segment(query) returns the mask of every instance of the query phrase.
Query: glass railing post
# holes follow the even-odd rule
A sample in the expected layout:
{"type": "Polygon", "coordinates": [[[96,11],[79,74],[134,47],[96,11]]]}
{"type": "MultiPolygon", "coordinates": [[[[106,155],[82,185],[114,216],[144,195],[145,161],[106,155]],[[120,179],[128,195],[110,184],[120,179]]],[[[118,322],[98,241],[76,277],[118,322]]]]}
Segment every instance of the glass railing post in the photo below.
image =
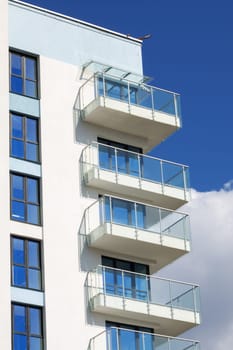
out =
{"type": "Polygon", "coordinates": [[[159,214],[160,228],[160,238],[162,244],[162,219],[161,210],[159,207],[159,214]]]}
{"type": "MultiPolygon", "coordinates": [[[[117,346],[117,350],[120,350],[120,346],[119,337],[120,337],[119,333],[120,329],[116,328],[116,338],[117,346]]],[[[115,349],[110,349],[113,350],[115,349]]]]}
{"type": "Polygon", "coordinates": [[[187,184],[186,177],[186,173],[185,168],[186,167],[182,166],[183,178],[184,186],[184,190],[185,198],[186,198],[187,184]]]}
{"type": "Polygon", "coordinates": [[[129,110],[131,105],[130,92],[130,85],[128,81],[127,84],[128,94],[128,98],[129,110]]]}
{"type": "Polygon", "coordinates": [[[164,188],[164,180],[163,167],[163,163],[161,159],[160,161],[160,165],[161,179],[162,188],[164,188]]]}
{"type": "Polygon", "coordinates": [[[122,281],[122,290],[123,302],[124,307],[125,305],[125,291],[124,276],[124,272],[122,269],[121,273],[122,281]]]}
{"type": "Polygon", "coordinates": [[[105,277],[106,271],[106,269],[103,265],[102,267],[102,271],[103,285],[103,290],[104,296],[106,293],[106,275],[105,277]]]}
{"type": "Polygon", "coordinates": [[[141,158],[140,154],[137,155],[138,163],[138,167],[139,181],[141,185],[142,176],[141,165],[141,158]]]}
{"type": "Polygon", "coordinates": [[[93,77],[94,81],[94,88],[95,100],[99,95],[99,88],[98,83],[99,85],[98,79],[98,75],[95,74],[93,77]]]}
{"type": "Polygon", "coordinates": [[[168,285],[169,283],[169,293],[170,303],[172,315],[171,315],[173,319],[173,308],[172,293],[172,285],[170,279],[168,285]]]}
{"type": "Polygon", "coordinates": [[[109,204],[110,218],[110,223],[112,224],[113,223],[113,219],[112,204],[112,197],[109,197],[109,204]]]}
{"type": "Polygon", "coordinates": [[[175,113],[176,119],[176,124],[178,124],[177,121],[179,118],[178,112],[177,101],[177,95],[175,94],[173,94],[174,104],[175,113]]]}
{"type": "Polygon", "coordinates": [[[153,90],[154,90],[152,86],[150,89],[151,96],[151,100],[152,114],[154,120],[154,97],[153,90]]]}
{"type": "Polygon", "coordinates": [[[106,219],[105,210],[105,204],[104,206],[105,202],[105,198],[103,196],[100,200],[100,222],[101,226],[105,221],[106,219]]]}
{"type": "Polygon", "coordinates": [[[145,345],[145,333],[142,333],[142,350],[146,350],[145,345]]]}
{"type": "Polygon", "coordinates": [[[116,184],[118,181],[118,160],[117,159],[118,155],[117,152],[118,154],[117,148],[114,149],[115,159],[115,164],[116,178],[116,184]]]}
{"type": "Polygon", "coordinates": [[[171,347],[171,342],[169,337],[168,339],[168,350],[172,350],[171,347]]]}
{"type": "Polygon", "coordinates": [[[103,73],[102,72],[103,86],[103,96],[105,101],[106,95],[106,90],[105,81],[105,77],[103,73]]]}
{"type": "Polygon", "coordinates": [[[138,203],[134,202],[134,209],[135,221],[135,225],[136,229],[138,229],[138,225],[137,214],[137,204],[138,203]]]}

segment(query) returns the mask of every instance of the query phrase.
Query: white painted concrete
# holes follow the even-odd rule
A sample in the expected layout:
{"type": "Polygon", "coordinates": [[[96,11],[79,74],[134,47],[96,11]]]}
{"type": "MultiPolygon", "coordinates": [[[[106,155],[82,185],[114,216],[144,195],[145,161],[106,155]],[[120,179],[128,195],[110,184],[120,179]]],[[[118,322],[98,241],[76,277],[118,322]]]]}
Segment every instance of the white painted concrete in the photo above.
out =
{"type": "Polygon", "coordinates": [[[0,236],[0,245],[1,249],[0,260],[0,278],[1,284],[0,303],[1,307],[0,318],[1,335],[5,335],[0,337],[0,349],[11,349],[11,320],[10,297],[10,267],[9,263],[10,259],[10,245],[9,196],[9,94],[8,59],[8,15],[7,0],[0,0],[0,81],[0,151],[0,162],[1,166],[0,179],[0,225],[1,229],[0,236]]]}

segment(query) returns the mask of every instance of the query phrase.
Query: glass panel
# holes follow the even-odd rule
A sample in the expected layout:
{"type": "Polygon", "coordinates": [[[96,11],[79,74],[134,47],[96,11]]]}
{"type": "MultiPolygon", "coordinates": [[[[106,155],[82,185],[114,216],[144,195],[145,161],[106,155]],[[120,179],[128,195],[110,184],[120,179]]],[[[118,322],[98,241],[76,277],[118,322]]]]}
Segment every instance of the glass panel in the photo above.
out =
{"type": "Polygon", "coordinates": [[[163,171],[164,183],[167,185],[184,188],[184,183],[183,168],[182,166],[171,163],[169,163],[163,162],[163,171]]]}
{"type": "MultiPolygon", "coordinates": [[[[104,206],[105,220],[106,222],[110,222],[111,218],[110,211],[110,201],[109,197],[104,197],[104,206]]],[[[102,206],[102,203],[99,204],[102,206]]]]}
{"type": "Polygon", "coordinates": [[[32,161],[38,161],[38,145],[29,143],[26,143],[26,159],[32,161]]]}
{"type": "Polygon", "coordinates": [[[145,227],[145,206],[140,204],[136,204],[136,208],[137,222],[137,227],[140,228],[144,229],[145,227]]]}
{"type": "Polygon", "coordinates": [[[105,292],[108,294],[115,294],[115,275],[113,270],[111,269],[105,268],[103,269],[104,273],[105,287],[105,292]]]}
{"type": "Polygon", "coordinates": [[[20,116],[19,116],[12,114],[11,116],[11,120],[12,136],[16,138],[20,138],[23,139],[23,118],[20,116]]]}
{"type": "Polygon", "coordinates": [[[131,225],[135,226],[135,217],[134,204],[130,202],[125,201],[118,199],[116,199],[112,198],[112,208],[113,222],[116,223],[127,225],[131,225]]]}
{"type": "Polygon", "coordinates": [[[37,125],[37,121],[33,119],[27,118],[26,121],[26,140],[28,141],[37,142],[38,140],[37,125]]]}
{"type": "Polygon", "coordinates": [[[126,272],[125,271],[123,275],[124,277],[124,293],[125,297],[127,297],[131,298],[135,297],[134,285],[134,281],[135,277],[134,275],[126,272]]]}
{"type": "Polygon", "coordinates": [[[151,109],[152,107],[152,101],[151,92],[151,88],[147,86],[143,86],[143,85],[140,87],[138,87],[137,94],[137,104],[144,107],[151,109]]]}
{"type": "Polygon", "coordinates": [[[21,94],[23,94],[23,79],[18,77],[12,76],[11,77],[11,92],[21,94]]]}
{"type": "Polygon", "coordinates": [[[12,203],[12,209],[11,207],[12,212],[11,217],[16,220],[19,221],[25,221],[25,204],[21,202],[18,202],[13,200],[12,203]]]}
{"type": "Polygon", "coordinates": [[[26,287],[26,268],[24,267],[17,266],[13,266],[13,285],[16,286],[22,287],[26,287]]]}
{"type": "Polygon", "coordinates": [[[101,145],[99,145],[99,166],[102,168],[112,170],[116,170],[115,149],[107,146],[101,145]]]}
{"type": "Polygon", "coordinates": [[[155,89],[153,90],[154,96],[154,103],[155,109],[166,113],[174,115],[175,114],[174,95],[173,93],[172,93],[157,89],[155,89]]]}
{"type": "Polygon", "coordinates": [[[122,173],[130,174],[132,176],[139,176],[139,169],[138,158],[137,154],[132,153],[127,151],[122,151],[118,149],[117,152],[117,159],[118,171],[122,173]]]}
{"type": "Polygon", "coordinates": [[[39,224],[39,207],[35,205],[29,204],[27,206],[27,212],[28,216],[27,221],[29,223],[35,224],[39,224]]]}
{"type": "Polygon", "coordinates": [[[40,271],[32,269],[28,269],[28,287],[32,289],[35,289],[40,290],[41,288],[41,278],[40,271]]]}
{"type": "Polygon", "coordinates": [[[108,344],[107,350],[119,350],[118,343],[118,330],[115,328],[110,328],[107,333],[107,346],[108,344]]]}
{"type": "Polygon", "coordinates": [[[14,331],[17,332],[26,332],[26,308],[22,306],[18,305],[14,305],[13,307],[14,319],[14,331]]]}
{"type": "Polygon", "coordinates": [[[40,265],[39,262],[39,244],[38,242],[30,241],[28,243],[28,265],[31,267],[38,267],[38,269],[40,265]]]}
{"type": "Polygon", "coordinates": [[[13,350],[27,350],[27,337],[24,335],[14,334],[13,341],[14,345],[13,343],[13,350]]]}
{"type": "Polygon", "coordinates": [[[148,293],[149,285],[149,280],[147,280],[146,276],[139,275],[135,275],[135,287],[136,291],[135,296],[137,299],[143,300],[147,300],[149,297],[148,293]]]}
{"type": "Polygon", "coordinates": [[[25,80],[25,95],[31,97],[36,97],[37,93],[36,88],[36,82],[31,81],[27,80],[25,80]]]}
{"type": "Polygon", "coordinates": [[[23,159],[24,157],[24,142],[22,141],[17,140],[13,139],[12,141],[11,139],[11,156],[23,159]]]}
{"type": "Polygon", "coordinates": [[[141,156],[141,169],[142,177],[148,180],[157,182],[161,183],[162,182],[161,173],[161,169],[160,160],[155,159],[147,157],[141,156]]]}
{"type": "Polygon", "coordinates": [[[119,340],[120,350],[133,350],[137,349],[136,334],[135,332],[124,330],[120,329],[119,332],[119,340]]]}
{"type": "Polygon", "coordinates": [[[140,344],[142,349],[149,350],[157,349],[154,345],[154,336],[152,334],[144,333],[139,333],[140,335],[140,344]],[[144,347],[141,346],[143,345],[144,347]]]}
{"type": "Polygon", "coordinates": [[[30,330],[29,328],[30,334],[37,335],[41,335],[41,313],[40,309],[34,308],[31,307],[30,310],[30,330]]]}
{"type": "Polygon", "coordinates": [[[42,340],[39,338],[34,337],[30,337],[30,350],[41,350],[43,349],[42,344],[42,340]]]}
{"type": "Polygon", "coordinates": [[[27,181],[27,200],[30,202],[34,203],[38,203],[38,180],[30,178],[28,178],[27,181]]]}
{"type": "Polygon", "coordinates": [[[27,79],[36,80],[36,60],[32,58],[26,58],[26,77],[27,79]]]}
{"type": "Polygon", "coordinates": [[[12,197],[16,199],[20,199],[23,200],[24,198],[24,180],[22,176],[12,175],[12,191],[13,189],[12,197]]]}
{"type": "Polygon", "coordinates": [[[13,238],[13,263],[20,264],[25,264],[24,244],[24,240],[16,238],[13,238]]]}
{"type": "Polygon", "coordinates": [[[15,54],[11,53],[11,73],[17,75],[22,75],[22,59],[20,55],[15,54]]]}

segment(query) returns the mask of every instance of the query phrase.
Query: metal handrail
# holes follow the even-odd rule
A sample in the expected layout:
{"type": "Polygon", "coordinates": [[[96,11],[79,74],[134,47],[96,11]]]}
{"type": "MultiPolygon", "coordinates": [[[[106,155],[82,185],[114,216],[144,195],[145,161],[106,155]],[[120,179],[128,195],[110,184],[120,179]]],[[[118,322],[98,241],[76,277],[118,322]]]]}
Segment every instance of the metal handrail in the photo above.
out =
{"type": "MultiPolygon", "coordinates": [[[[199,341],[194,340],[185,338],[170,336],[154,333],[143,331],[136,330],[120,327],[115,327],[113,326],[106,329],[100,333],[90,339],[88,349],[93,350],[112,350],[116,349],[111,347],[111,342],[109,345],[109,337],[113,331],[116,335],[117,339],[117,343],[119,342],[119,338],[120,332],[126,332],[133,333],[137,337],[141,335],[144,341],[144,336],[150,336],[153,340],[152,339],[153,345],[153,349],[157,350],[156,341],[154,345],[154,339],[159,338],[164,340],[164,342],[168,342],[169,350],[173,350],[172,341],[175,341],[174,348],[176,348],[175,344],[179,342],[184,344],[183,348],[179,347],[180,350],[187,350],[191,348],[198,350],[200,345],[199,341]],[[102,339],[100,343],[100,348],[96,347],[96,342],[103,337],[104,337],[106,344],[106,349],[103,349],[103,344],[102,339]]],[[[145,343],[143,343],[142,350],[146,350],[145,343]]],[[[118,343],[117,350],[121,349],[120,348],[118,343]]]]}
{"type": "Polygon", "coordinates": [[[190,167],[180,163],[178,163],[171,161],[164,160],[159,158],[144,154],[138,153],[133,151],[129,151],[121,148],[109,145],[94,141],[90,143],[85,147],[84,146],[83,152],[83,154],[85,150],[91,146],[96,145],[97,145],[98,148],[98,145],[105,146],[106,148],[110,148],[118,150],[122,152],[122,151],[127,152],[131,154],[135,154],[135,155],[143,157],[148,158],[155,160],[160,161],[163,163],[166,163],[182,167],[183,168],[187,169],[190,167]]]}

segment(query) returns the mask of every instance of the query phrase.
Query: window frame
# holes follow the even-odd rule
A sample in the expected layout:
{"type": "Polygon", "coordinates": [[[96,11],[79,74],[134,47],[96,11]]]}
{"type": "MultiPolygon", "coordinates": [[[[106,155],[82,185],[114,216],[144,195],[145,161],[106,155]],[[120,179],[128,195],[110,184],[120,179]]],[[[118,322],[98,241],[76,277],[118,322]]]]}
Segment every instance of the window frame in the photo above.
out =
{"type": "Polygon", "coordinates": [[[11,235],[11,243],[10,241],[11,249],[11,286],[13,287],[32,290],[35,291],[39,291],[39,292],[43,291],[43,278],[42,263],[42,242],[39,240],[29,238],[15,235],[11,235]],[[14,263],[14,246],[13,241],[14,239],[18,239],[24,241],[24,259],[25,263],[23,264],[14,263]],[[21,286],[14,284],[13,277],[14,273],[13,272],[14,266],[24,267],[26,271],[25,273],[26,275],[26,286],[21,286]],[[39,267],[38,268],[29,266],[29,242],[39,243],[38,244],[38,263],[39,267]],[[29,287],[29,270],[35,270],[40,272],[40,288],[33,288],[29,287]]]}
{"type": "Polygon", "coordinates": [[[40,119],[34,116],[10,110],[9,114],[10,124],[10,157],[21,160],[37,164],[41,164],[40,142],[40,119]],[[23,138],[17,138],[12,136],[12,127],[13,125],[12,120],[12,116],[15,115],[23,118],[23,125],[22,129],[23,133],[23,138]],[[26,125],[26,120],[29,119],[36,121],[37,127],[36,133],[37,135],[37,142],[29,141],[28,142],[26,136],[27,132],[26,125]],[[12,140],[15,140],[23,142],[24,147],[24,156],[23,158],[12,155],[12,140]],[[38,160],[34,161],[26,158],[26,145],[29,144],[37,145],[38,148],[37,151],[38,160]]]}
{"type": "Polygon", "coordinates": [[[15,171],[11,172],[10,173],[10,218],[11,220],[19,222],[33,225],[40,226],[42,225],[41,201],[41,178],[35,176],[22,173],[14,172],[15,171]],[[23,178],[23,199],[14,198],[13,195],[13,176],[18,176],[23,178]],[[32,179],[37,181],[38,186],[37,187],[37,194],[38,202],[31,202],[27,200],[28,196],[28,186],[27,181],[28,179],[32,179]],[[24,204],[25,214],[25,220],[19,220],[15,219],[12,215],[12,203],[13,201],[24,204]],[[35,206],[38,208],[38,222],[36,223],[28,222],[28,211],[27,206],[31,204],[35,206]]]}
{"type": "Polygon", "coordinates": [[[9,89],[10,93],[11,93],[29,98],[39,100],[40,98],[40,71],[39,66],[40,68],[40,62],[39,55],[28,52],[23,50],[19,50],[15,48],[11,47],[9,49],[9,89]],[[19,55],[23,61],[23,65],[21,60],[22,68],[22,75],[12,74],[11,71],[11,65],[12,59],[11,54],[19,55]],[[26,58],[33,59],[35,60],[35,80],[26,78],[26,66],[25,61],[26,63],[26,58]],[[18,92],[15,92],[11,90],[11,77],[13,76],[18,78],[22,78],[23,82],[22,81],[23,87],[23,91],[22,93],[18,92]],[[26,94],[25,83],[26,81],[30,81],[35,82],[36,90],[36,92],[35,96],[31,96],[26,94]]]}
{"type": "Polygon", "coordinates": [[[29,339],[30,341],[30,337],[34,337],[40,339],[41,341],[41,346],[42,344],[41,350],[45,350],[44,335],[44,312],[43,307],[37,306],[38,305],[25,304],[16,302],[12,302],[11,305],[11,332],[12,346],[12,350],[14,350],[14,335],[24,335],[26,338],[26,346],[27,350],[31,350],[29,339]],[[25,332],[23,332],[15,331],[14,328],[15,324],[14,319],[14,307],[16,306],[25,307],[25,332]],[[30,317],[30,309],[35,309],[40,310],[40,327],[41,335],[33,334],[35,333],[30,333],[30,326],[31,322],[30,317]]]}

